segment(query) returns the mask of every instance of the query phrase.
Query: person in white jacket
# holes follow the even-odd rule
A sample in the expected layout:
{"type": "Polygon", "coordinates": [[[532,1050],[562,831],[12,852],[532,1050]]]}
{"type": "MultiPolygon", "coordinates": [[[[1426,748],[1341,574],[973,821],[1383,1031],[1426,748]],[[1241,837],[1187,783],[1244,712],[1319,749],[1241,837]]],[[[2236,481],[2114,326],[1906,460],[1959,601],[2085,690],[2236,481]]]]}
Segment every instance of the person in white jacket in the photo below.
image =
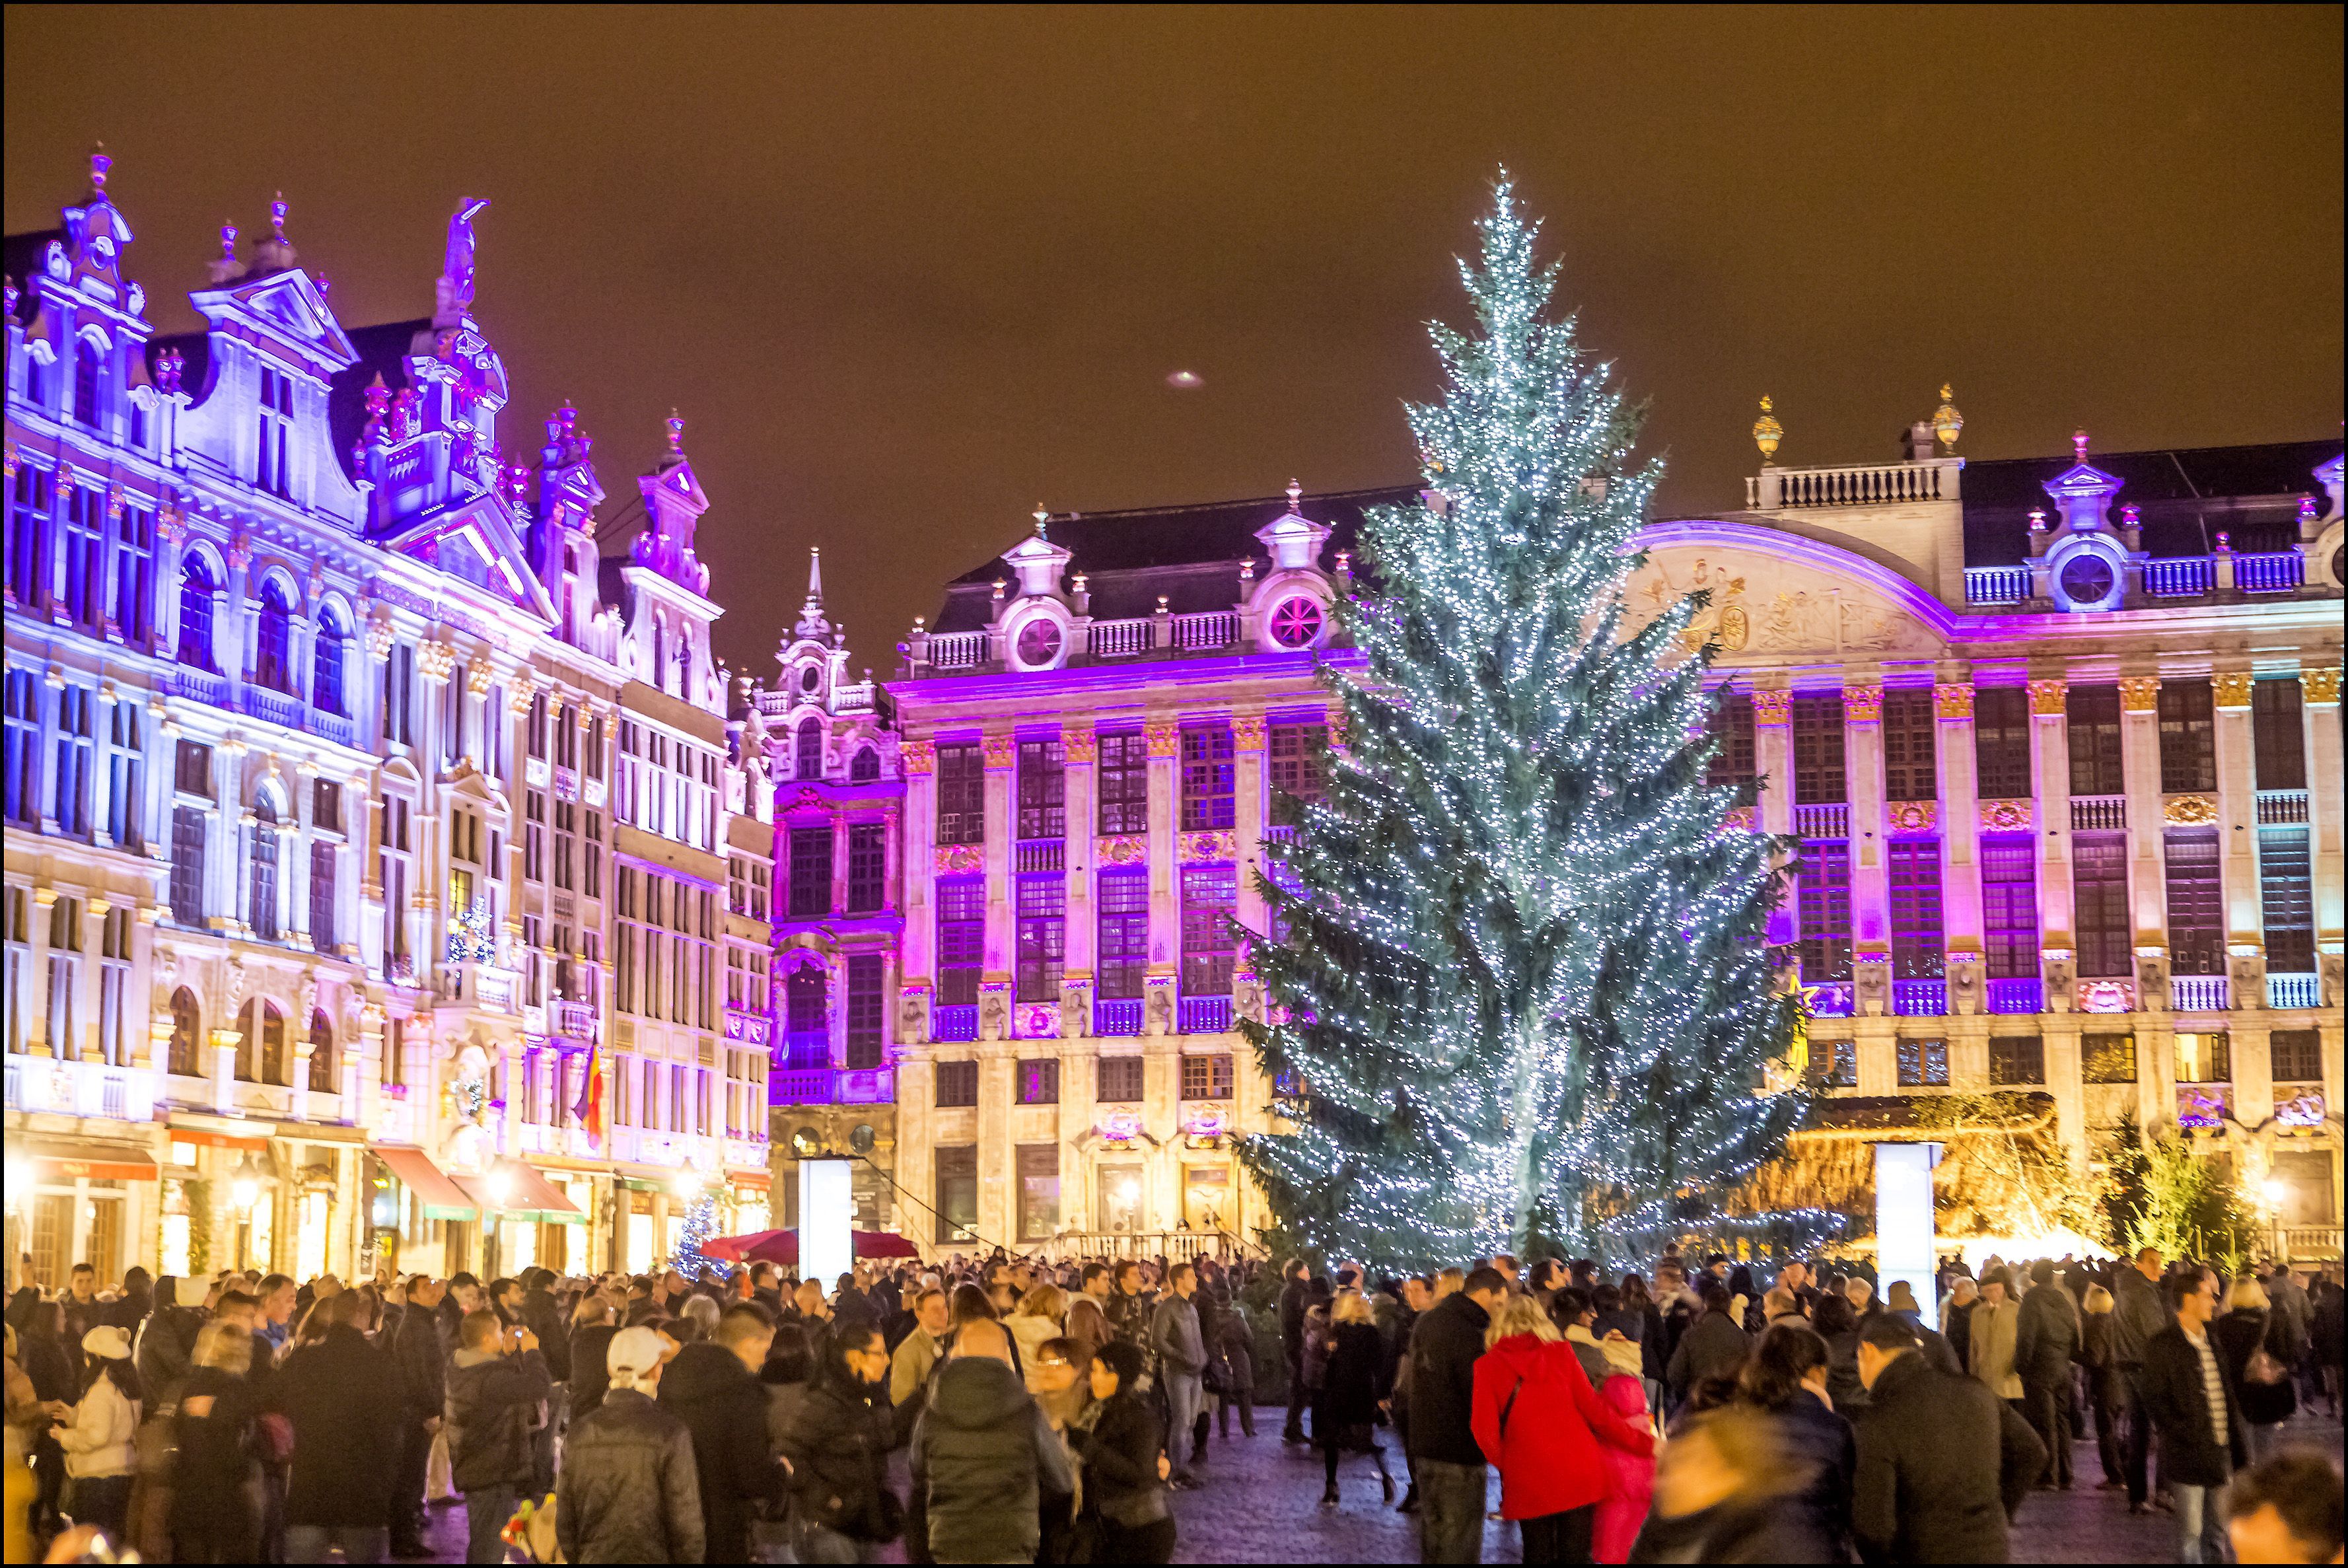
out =
{"type": "Polygon", "coordinates": [[[60,1422],[53,1433],[65,1453],[70,1489],[67,1510],[77,1524],[98,1525],[119,1542],[127,1527],[130,1492],[136,1470],[136,1438],[144,1394],[132,1358],[129,1336],[117,1326],[90,1328],[80,1343],[89,1371],[79,1403],[52,1402],[49,1412],[60,1422]]]}

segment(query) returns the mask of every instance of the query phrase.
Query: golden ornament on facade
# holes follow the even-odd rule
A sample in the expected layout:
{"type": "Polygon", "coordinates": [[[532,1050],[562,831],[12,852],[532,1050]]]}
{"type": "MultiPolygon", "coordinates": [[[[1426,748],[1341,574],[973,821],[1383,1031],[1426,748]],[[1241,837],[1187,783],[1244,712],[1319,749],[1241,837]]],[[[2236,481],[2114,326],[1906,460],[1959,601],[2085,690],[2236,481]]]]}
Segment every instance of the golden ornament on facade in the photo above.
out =
{"type": "Polygon", "coordinates": [[[1936,717],[1945,720],[1970,719],[1973,717],[1973,688],[1968,685],[1936,685],[1933,689],[1936,717]]]}
{"type": "Polygon", "coordinates": [[[2043,679],[2028,682],[2031,713],[2040,717],[2063,717],[2066,712],[2067,682],[2062,679],[2043,679]]]}
{"type": "Polygon", "coordinates": [[[2309,703],[2336,704],[2339,700],[2342,675],[2341,669],[2334,667],[2322,669],[2304,669],[2301,674],[2303,700],[2309,703]]]}
{"type": "Polygon", "coordinates": [[[2250,672],[2228,671],[2214,674],[2211,679],[2214,707],[2220,708],[2246,708],[2251,705],[2254,676],[2250,672]]]}
{"type": "Polygon", "coordinates": [[[2216,824],[2219,820],[2219,804],[2215,795],[2196,793],[2167,796],[2164,801],[2163,820],[2170,826],[2199,826],[2216,824]]]}
{"type": "Polygon", "coordinates": [[[1760,400],[1760,417],[1752,427],[1752,434],[1766,466],[1772,461],[1784,435],[1784,427],[1774,418],[1772,398],[1765,395],[1760,400]]]}
{"type": "Polygon", "coordinates": [[[429,639],[418,645],[416,657],[417,668],[427,681],[437,683],[447,680],[455,664],[455,650],[448,642],[429,639]]]}
{"type": "Polygon", "coordinates": [[[1862,724],[1878,723],[1881,719],[1884,688],[1879,685],[1847,686],[1843,692],[1846,722],[1862,724]]]}
{"type": "Polygon", "coordinates": [[[1759,725],[1783,726],[1790,723],[1790,705],[1792,695],[1788,690],[1771,688],[1756,689],[1751,696],[1756,723],[1759,725]]]}
{"type": "Polygon", "coordinates": [[[1945,383],[1941,389],[1941,403],[1932,416],[1932,428],[1944,450],[1952,450],[1964,424],[1962,417],[1952,402],[1952,386],[1945,383]]]}
{"type": "Polygon", "coordinates": [[[1066,723],[1063,731],[1063,763],[1091,763],[1097,760],[1097,735],[1089,721],[1066,723]]]}
{"type": "Polygon", "coordinates": [[[486,661],[476,661],[468,666],[467,686],[469,695],[476,698],[484,697],[494,677],[494,672],[486,661]]]}
{"type": "Polygon", "coordinates": [[[2029,829],[2034,825],[2034,801],[2028,799],[1983,799],[1980,804],[1980,825],[1983,830],[2013,830],[2029,829]]]}
{"type": "Polygon", "coordinates": [[[1235,750],[1242,751],[1262,750],[1266,742],[1266,720],[1261,716],[1244,716],[1234,717],[1231,726],[1235,750]]]}
{"type": "Polygon", "coordinates": [[[910,776],[933,774],[935,767],[935,748],[933,743],[927,741],[906,741],[900,749],[903,772],[910,776]]]}
{"type": "Polygon", "coordinates": [[[984,862],[983,847],[976,844],[936,846],[934,859],[935,871],[942,873],[956,873],[983,870],[984,862]]]}
{"type": "Polygon", "coordinates": [[[2124,712],[2157,712],[2160,681],[2157,676],[2123,676],[2118,683],[2124,712]]]}
{"type": "Polygon", "coordinates": [[[1179,756],[1179,727],[1173,724],[1153,724],[1145,727],[1145,735],[1148,755],[1151,759],[1171,759],[1179,756]]]}
{"type": "Polygon", "coordinates": [[[982,744],[984,767],[989,769],[1009,769],[1015,764],[1017,743],[1014,736],[984,736],[982,744]]]}
{"type": "Polygon", "coordinates": [[[1938,810],[1937,801],[1894,801],[1889,805],[1889,822],[1893,830],[1910,833],[1931,832],[1938,830],[1938,810]]]}
{"type": "Polygon", "coordinates": [[[1107,866],[1129,866],[1146,863],[1148,855],[1146,837],[1135,834],[1101,837],[1096,841],[1096,863],[1107,866]]]}

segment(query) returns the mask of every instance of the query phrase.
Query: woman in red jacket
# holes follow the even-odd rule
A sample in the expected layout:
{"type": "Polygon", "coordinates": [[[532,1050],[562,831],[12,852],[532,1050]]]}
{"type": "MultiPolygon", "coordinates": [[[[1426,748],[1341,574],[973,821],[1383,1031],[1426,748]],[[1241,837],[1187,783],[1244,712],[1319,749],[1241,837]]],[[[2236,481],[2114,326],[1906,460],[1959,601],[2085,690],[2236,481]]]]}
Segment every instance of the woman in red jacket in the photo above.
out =
{"type": "Polygon", "coordinates": [[[1591,1562],[1596,1507],[1607,1493],[1608,1471],[1602,1461],[1601,1444],[1645,1457],[1653,1451],[1652,1436],[1629,1425],[1593,1391],[1575,1354],[1533,1297],[1511,1295],[1493,1318],[1486,1336],[1487,1352],[1475,1365],[1471,1426],[1479,1445],[1502,1479],[1502,1516],[1520,1523],[1524,1563],[1591,1562]]]}

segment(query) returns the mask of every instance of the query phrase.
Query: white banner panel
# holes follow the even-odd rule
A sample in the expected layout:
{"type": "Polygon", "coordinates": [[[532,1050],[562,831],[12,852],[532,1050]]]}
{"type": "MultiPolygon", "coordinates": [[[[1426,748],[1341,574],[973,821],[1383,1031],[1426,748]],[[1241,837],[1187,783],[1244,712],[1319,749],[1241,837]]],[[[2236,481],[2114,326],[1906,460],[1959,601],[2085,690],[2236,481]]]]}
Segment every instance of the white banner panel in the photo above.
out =
{"type": "Polygon", "coordinates": [[[1879,1143],[1875,1146],[1876,1162],[1879,1303],[1887,1302],[1893,1281],[1907,1280],[1922,1312],[1924,1327],[1934,1328],[1938,1325],[1936,1232],[1933,1173],[1941,1148],[1936,1143],[1879,1143]]]}
{"type": "Polygon", "coordinates": [[[852,1222],[853,1218],[852,1162],[845,1159],[802,1159],[798,1165],[799,1194],[798,1209],[799,1278],[819,1282],[829,1294],[840,1275],[853,1267],[852,1222]]]}

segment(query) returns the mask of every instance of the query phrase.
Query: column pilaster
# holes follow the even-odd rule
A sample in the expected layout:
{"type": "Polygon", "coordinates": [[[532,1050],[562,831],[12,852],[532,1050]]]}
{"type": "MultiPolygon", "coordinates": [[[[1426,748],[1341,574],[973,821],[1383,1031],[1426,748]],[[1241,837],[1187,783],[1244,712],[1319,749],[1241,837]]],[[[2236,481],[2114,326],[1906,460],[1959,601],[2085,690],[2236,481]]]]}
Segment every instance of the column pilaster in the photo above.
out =
{"type": "MultiPolygon", "coordinates": [[[[2130,895],[2137,977],[2137,1008],[2146,1012],[2167,1008],[2168,944],[2163,848],[2164,803],[2161,789],[2157,707],[2158,676],[2123,676],[2118,682],[2122,708],[2122,765],[2127,803],[2130,895]]],[[[2139,1048],[2139,1062],[2148,1054],[2139,1048]]]]}
{"type": "Polygon", "coordinates": [[[1935,684],[1936,751],[1940,766],[1944,941],[1947,946],[1950,1005],[1952,1013],[1976,1013],[1984,1008],[1982,894],[1978,852],[1979,805],[1972,686],[1961,680],[1935,684]]]}
{"type": "Polygon", "coordinates": [[[2234,1009],[2262,1008],[2265,1001],[2263,920],[2257,850],[2251,702],[2254,677],[2250,671],[2219,671],[2212,676],[2214,738],[2223,898],[2234,1009]]]}
{"type": "Polygon", "coordinates": [[[1849,800],[1849,844],[1854,971],[1859,1014],[1889,1014],[1889,965],[1890,934],[1885,771],[1881,716],[1884,693],[1879,681],[1846,685],[1842,690],[1849,800]]]}
{"type": "Polygon", "coordinates": [[[1070,979],[1092,980],[1097,964],[1097,918],[1092,907],[1092,863],[1097,837],[1097,739],[1091,718],[1067,720],[1063,728],[1063,753],[1066,883],[1064,975],[1070,979]]]}
{"type": "Polygon", "coordinates": [[[2069,775],[2067,743],[2067,681],[2060,676],[2030,680],[2028,694],[2031,715],[2032,778],[2038,815],[2036,825],[2036,882],[2042,950],[2042,973],[2048,1012],[2065,1013],[2073,1008],[2076,955],[2074,880],[2070,843],[2069,775]]]}
{"type": "MultiPolygon", "coordinates": [[[[1179,773],[1180,737],[1179,726],[1169,718],[1152,719],[1145,727],[1148,758],[1148,858],[1150,882],[1148,976],[1144,989],[1158,992],[1147,1001],[1152,1004],[1170,991],[1172,977],[1177,974],[1180,942],[1177,845],[1180,807],[1179,773]]],[[[1155,1006],[1145,1005],[1144,1032],[1172,1032],[1173,1019],[1155,1017],[1155,1006]]]]}
{"type": "Polygon", "coordinates": [[[2343,1000],[2343,729],[2340,707],[2341,669],[2332,666],[2302,671],[2302,717],[2308,769],[2313,905],[2324,1007],[2332,1012],[2334,1031],[2343,1000]]]}

